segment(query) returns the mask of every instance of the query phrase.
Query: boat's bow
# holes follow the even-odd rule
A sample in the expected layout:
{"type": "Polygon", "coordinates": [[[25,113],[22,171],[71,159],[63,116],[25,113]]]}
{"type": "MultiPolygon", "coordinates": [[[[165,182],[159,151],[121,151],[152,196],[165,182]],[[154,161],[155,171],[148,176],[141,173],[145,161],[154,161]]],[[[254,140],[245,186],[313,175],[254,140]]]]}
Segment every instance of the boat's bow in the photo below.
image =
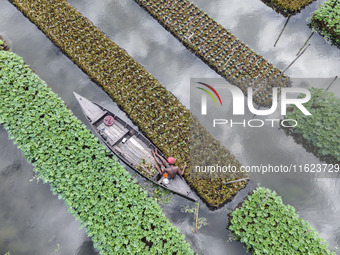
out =
{"type": "Polygon", "coordinates": [[[100,108],[100,107],[84,97],[81,96],[75,92],[73,92],[77,100],[81,107],[83,112],[88,119],[89,119],[91,123],[93,123],[105,114],[106,114],[106,111],[100,108]]]}

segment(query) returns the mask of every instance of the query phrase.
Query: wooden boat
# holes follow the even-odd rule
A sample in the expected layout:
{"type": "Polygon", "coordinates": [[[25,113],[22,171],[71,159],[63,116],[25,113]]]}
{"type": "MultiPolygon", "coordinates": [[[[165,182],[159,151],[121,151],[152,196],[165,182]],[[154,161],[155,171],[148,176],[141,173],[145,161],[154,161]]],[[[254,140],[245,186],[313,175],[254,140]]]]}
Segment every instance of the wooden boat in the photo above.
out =
{"type": "MultiPolygon", "coordinates": [[[[111,112],[99,105],[85,98],[74,92],[74,94],[81,107],[84,114],[87,118],[95,131],[110,150],[126,164],[140,174],[154,183],[183,197],[193,201],[198,201],[194,193],[187,184],[183,178],[179,175],[172,179],[165,180],[166,178],[159,174],[157,170],[154,166],[156,163],[151,151],[155,150],[155,145],[141,134],[141,133],[129,125],[123,120],[111,112]]],[[[163,154],[158,150],[161,155],[165,158],[163,154]]]]}

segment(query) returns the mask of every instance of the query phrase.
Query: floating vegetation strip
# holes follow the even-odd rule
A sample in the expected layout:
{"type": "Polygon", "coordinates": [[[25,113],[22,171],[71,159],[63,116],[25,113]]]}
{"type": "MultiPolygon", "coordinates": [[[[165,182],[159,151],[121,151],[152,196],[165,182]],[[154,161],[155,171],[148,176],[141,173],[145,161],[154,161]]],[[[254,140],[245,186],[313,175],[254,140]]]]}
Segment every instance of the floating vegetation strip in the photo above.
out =
{"type": "Polygon", "coordinates": [[[138,4],[151,14],[156,20],[170,32],[190,50],[200,58],[219,74],[232,84],[238,86],[246,94],[248,87],[252,87],[256,90],[254,100],[258,105],[267,106],[271,103],[271,92],[273,86],[280,87],[288,86],[290,83],[289,78],[278,69],[238,39],[191,2],[186,0],[181,1],[165,0],[135,0],[138,4]]]}
{"type": "Polygon", "coordinates": [[[236,208],[230,215],[229,225],[228,227],[247,248],[254,254],[332,254],[336,254],[327,249],[328,245],[308,223],[300,218],[292,206],[283,204],[281,197],[277,196],[276,193],[268,189],[260,187],[255,190],[242,204],[240,208],[236,208]]]}
{"type": "Polygon", "coordinates": [[[189,245],[177,228],[173,227],[162,212],[160,208],[135,181],[131,179],[131,175],[114,159],[108,158],[109,152],[98,140],[72,113],[58,96],[52,92],[40,78],[32,72],[20,57],[13,53],[5,51],[0,51],[0,123],[3,123],[10,136],[33,165],[39,177],[45,182],[49,182],[52,191],[65,201],[71,213],[86,227],[86,231],[102,254],[164,254],[164,250],[168,254],[193,254],[189,245]]]}
{"type": "Polygon", "coordinates": [[[310,26],[313,31],[320,33],[327,41],[340,47],[340,1],[336,0],[327,0],[315,11],[311,18],[310,26]]]}
{"type": "MultiPolygon", "coordinates": [[[[152,76],[140,65],[129,56],[126,52],[113,42],[91,23],[64,0],[57,0],[53,1],[45,0],[36,1],[30,0],[12,0],[10,1],[33,22],[94,81],[104,89],[143,132],[164,154],[175,157],[179,166],[183,167],[184,163],[190,164],[190,112],[152,76]]],[[[225,188],[224,182],[230,180],[231,176],[224,178],[204,178],[192,177],[190,171],[185,171],[185,178],[201,198],[212,207],[218,207],[222,205],[238,192],[238,190],[245,187],[246,183],[229,185],[225,188]]],[[[213,138],[206,132],[202,140],[208,141],[206,151],[218,150],[225,156],[223,166],[236,161],[235,158],[213,138]]],[[[193,118],[193,125],[199,130],[204,128],[193,118]]]]}
{"type": "Polygon", "coordinates": [[[310,4],[316,0],[260,0],[263,2],[267,5],[272,8],[277,12],[287,17],[288,16],[293,15],[299,13],[303,9],[310,4]]]}
{"type": "Polygon", "coordinates": [[[241,189],[245,187],[248,181],[242,182],[237,182],[230,184],[225,184],[231,181],[245,178],[245,174],[239,171],[234,172],[232,171],[227,172],[227,178],[221,178],[224,174],[217,171],[213,173],[207,171],[206,173],[202,171],[196,172],[196,167],[200,165],[203,169],[206,166],[230,166],[239,170],[241,167],[240,163],[225,149],[221,145],[217,140],[213,138],[209,132],[204,128],[200,124],[196,118],[193,115],[191,121],[190,144],[190,156],[191,154],[190,163],[192,168],[190,173],[195,186],[202,187],[202,191],[205,192],[209,191],[209,185],[213,188],[209,193],[206,193],[204,197],[208,197],[211,205],[215,207],[219,207],[225,203],[228,202],[232,195],[237,193],[241,189]],[[212,179],[213,181],[211,186],[208,180],[212,179]]]}
{"type": "Polygon", "coordinates": [[[304,104],[304,105],[312,115],[310,116],[305,116],[295,105],[291,112],[287,111],[286,119],[295,119],[300,124],[292,129],[293,133],[297,134],[303,137],[304,139],[315,147],[319,156],[335,158],[339,163],[340,161],[340,98],[335,97],[333,93],[329,92],[324,93],[323,89],[312,88],[310,91],[312,96],[310,101],[304,104]]]}

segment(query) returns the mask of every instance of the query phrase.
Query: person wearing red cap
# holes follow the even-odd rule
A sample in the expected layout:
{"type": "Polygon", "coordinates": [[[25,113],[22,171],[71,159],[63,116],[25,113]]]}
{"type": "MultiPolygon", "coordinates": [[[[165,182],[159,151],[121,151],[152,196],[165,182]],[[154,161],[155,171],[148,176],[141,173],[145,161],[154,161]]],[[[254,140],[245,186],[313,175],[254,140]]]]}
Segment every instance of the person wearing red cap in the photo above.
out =
{"type": "Polygon", "coordinates": [[[166,161],[162,156],[158,154],[157,147],[154,152],[153,150],[152,153],[152,154],[157,164],[155,166],[158,171],[161,175],[166,174],[167,174],[170,179],[173,179],[178,174],[182,176],[183,176],[185,168],[186,168],[186,163],[184,166],[181,172],[180,168],[178,166],[174,166],[175,160],[173,157],[168,157],[166,161]],[[161,167],[162,171],[160,169],[161,167]]]}

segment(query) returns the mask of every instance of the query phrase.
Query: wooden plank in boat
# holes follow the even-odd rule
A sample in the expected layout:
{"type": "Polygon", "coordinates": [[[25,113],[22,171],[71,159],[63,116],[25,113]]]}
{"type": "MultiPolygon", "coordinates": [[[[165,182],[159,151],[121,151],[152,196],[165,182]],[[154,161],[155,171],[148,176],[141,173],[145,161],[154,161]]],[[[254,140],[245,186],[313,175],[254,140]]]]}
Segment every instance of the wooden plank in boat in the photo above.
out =
{"type": "Polygon", "coordinates": [[[115,143],[124,136],[128,133],[128,129],[122,130],[116,126],[115,125],[109,126],[107,126],[103,123],[98,126],[99,130],[105,128],[104,133],[110,138],[111,138],[113,144],[115,143]]]}
{"type": "Polygon", "coordinates": [[[142,158],[143,158],[149,162],[153,164],[155,164],[155,161],[151,153],[151,150],[147,151],[142,148],[144,147],[142,147],[138,144],[140,146],[136,146],[136,143],[133,141],[133,137],[126,142],[126,145],[129,147],[142,158]]]}
{"type": "Polygon", "coordinates": [[[146,145],[142,140],[135,136],[133,137],[132,137],[128,140],[131,140],[132,143],[140,145],[138,147],[138,148],[144,151],[149,154],[149,158],[150,158],[153,164],[157,164],[156,163],[153,156],[152,155],[151,151],[153,147],[150,148],[147,143],[146,145]]]}
{"type": "Polygon", "coordinates": [[[121,126],[116,125],[119,123],[114,123],[113,125],[108,127],[108,128],[112,129],[112,131],[121,135],[126,133],[126,132],[129,130],[125,128],[121,128],[121,126]]]}
{"type": "Polygon", "coordinates": [[[156,163],[153,156],[152,155],[151,151],[152,149],[140,139],[138,137],[134,136],[135,137],[132,137],[128,140],[130,141],[135,145],[141,150],[149,155],[148,158],[151,160],[150,163],[155,164],[157,164],[156,163]]]}
{"type": "Polygon", "coordinates": [[[107,141],[108,144],[112,147],[113,147],[115,143],[109,136],[106,141],[107,141]]]}
{"type": "Polygon", "coordinates": [[[119,126],[113,125],[111,126],[110,126],[106,128],[109,132],[114,133],[121,137],[128,132],[128,129],[123,130],[118,127],[119,126]]]}
{"type": "Polygon", "coordinates": [[[102,124],[101,124],[97,127],[100,131],[104,129],[104,132],[102,132],[108,136],[108,139],[111,139],[112,143],[112,145],[116,142],[122,137],[117,134],[113,132],[110,132],[107,127],[103,122],[102,124]]]}
{"type": "Polygon", "coordinates": [[[134,165],[139,165],[139,160],[130,155],[129,151],[126,148],[118,146],[115,146],[114,149],[121,153],[126,159],[134,165]]]}
{"type": "Polygon", "coordinates": [[[122,131],[129,130],[123,126],[119,121],[115,121],[114,124],[116,126],[122,130],[124,130],[122,131]]]}
{"type": "Polygon", "coordinates": [[[124,146],[128,147],[132,152],[132,153],[137,155],[140,159],[144,158],[146,161],[152,164],[156,164],[155,163],[151,155],[152,154],[146,154],[141,151],[131,143],[128,140],[124,146]]]}
{"type": "Polygon", "coordinates": [[[123,144],[120,146],[127,147],[127,151],[128,149],[131,153],[132,154],[133,154],[140,159],[144,158],[146,156],[136,151],[135,148],[132,147],[127,143],[124,144],[123,144]]]}
{"type": "Polygon", "coordinates": [[[151,149],[144,143],[139,139],[136,137],[131,137],[129,140],[135,146],[140,150],[144,152],[145,153],[151,153],[151,149]]]}
{"type": "Polygon", "coordinates": [[[120,144],[119,147],[126,152],[132,157],[137,160],[139,164],[140,160],[144,157],[142,156],[137,153],[130,147],[125,144],[120,144]]]}
{"type": "Polygon", "coordinates": [[[106,126],[103,122],[97,127],[100,129],[105,128],[105,130],[110,130],[108,131],[115,133],[113,134],[117,134],[121,136],[124,134],[125,134],[129,131],[128,129],[123,127],[120,123],[116,122],[111,126],[106,126]]]}
{"type": "Polygon", "coordinates": [[[126,144],[119,144],[120,149],[121,149],[127,152],[127,153],[130,152],[129,156],[136,158],[134,159],[138,160],[138,164],[139,166],[141,162],[140,162],[143,157],[149,164],[150,162],[153,167],[153,170],[149,170],[153,176],[154,175],[157,173],[157,169],[153,166],[157,163],[153,160],[149,160],[151,159],[146,156],[148,155],[141,155],[135,151],[136,147],[131,147],[125,143],[126,144]]]}
{"type": "Polygon", "coordinates": [[[102,112],[93,118],[91,121],[93,123],[97,122],[97,121],[103,117],[107,112],[108,111],[104,111],[102,112]]]}

